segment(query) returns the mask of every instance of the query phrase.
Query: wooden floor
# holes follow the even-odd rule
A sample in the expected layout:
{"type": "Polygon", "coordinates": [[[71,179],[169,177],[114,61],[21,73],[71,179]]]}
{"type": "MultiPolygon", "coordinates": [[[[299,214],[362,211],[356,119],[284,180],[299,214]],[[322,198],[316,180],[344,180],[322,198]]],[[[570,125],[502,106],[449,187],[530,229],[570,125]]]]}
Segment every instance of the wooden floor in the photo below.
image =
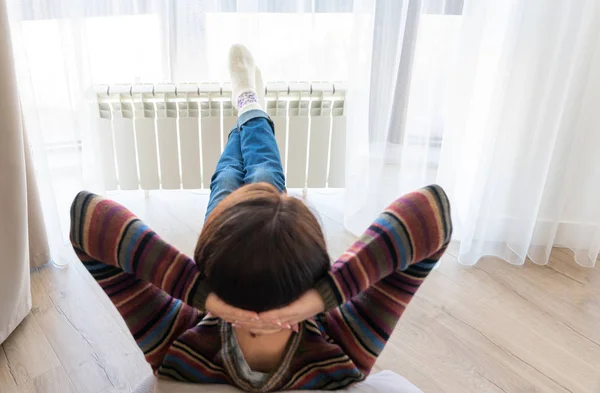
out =
{"type": "MultiPolygon", "coordinates": [[[[377,363],[377,370],[388,369],[403,375],[426,392],[582,392],[600,392],[600,268],[583,268],[575,265],[569,250],[555,249],[549,266],[537,266],[531,263],[519,268],[489,257],[471,268],[460,266],[454,258],[456,250],[451,249],[427,281],[411,304],[377,363]]],[[[128,392],[151,371],[112,304],[66,248],[60,262],[69,264],[64,268],[49,266],[32,275],[33,311],[0,348],[0,392],[65,393],[69,392],[100,393],[128,392]]],[[[141,193],[121,194],[112,197],[130,208],[166,239],[187,253],[191,253],[202,224],[206,195],[179,192],[153,194],[146,200],[141,193]]],[[[332,256],[340,254],[354,239],[325,205],[314,202],[321,214],[332,256]]]]}

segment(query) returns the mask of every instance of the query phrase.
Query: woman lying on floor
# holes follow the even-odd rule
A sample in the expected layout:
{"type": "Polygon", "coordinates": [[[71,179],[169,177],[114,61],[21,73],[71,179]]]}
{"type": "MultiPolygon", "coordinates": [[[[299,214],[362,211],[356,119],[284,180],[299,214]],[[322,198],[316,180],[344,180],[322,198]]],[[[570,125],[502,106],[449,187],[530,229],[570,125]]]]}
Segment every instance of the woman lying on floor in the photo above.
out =
{"type": "Polygon", "coordinates": [[[262,81],[252,56],[244,46],[233,46],[230,52],[230,67],[234,98],[239,114],[237,127],[232,131],[212,178],[207,217],[192,260],[165,242],[125,208],[110,200],[85,192],[79,193],[72,205],[71,240],[78,257],[114,303],[157,376],[190,382],[233,385],[245,391],[264,392],[297,389],[339,389],[364,379],[369,373],[408,303],[445,250],[451,235],[450,208],[442,188],[432,186],[416,191],[393,202],[349,249],[331,266],[321,228],[312,212],[298,199],[288,196],[272,123],[262,108],[262,81]]]}

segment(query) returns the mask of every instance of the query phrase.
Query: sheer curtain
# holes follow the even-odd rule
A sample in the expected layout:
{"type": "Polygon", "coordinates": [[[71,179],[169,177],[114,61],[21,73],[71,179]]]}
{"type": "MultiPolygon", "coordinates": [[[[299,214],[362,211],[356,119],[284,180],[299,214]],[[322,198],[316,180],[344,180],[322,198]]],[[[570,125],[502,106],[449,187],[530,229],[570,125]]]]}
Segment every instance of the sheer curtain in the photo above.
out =
{"type": "Polygon", "coordinates": [[[600,247],[600,207],[595,201],[600,191],[600,156],[596,153],[600,140],[600,113],[596,107],[600,97],[600,3],[593,1],[572,2],[564,0],[500,1],[430,2],[424,1],[377,2],[364,12],[370,14],[375,34],[371,47],[373,64],[364,64],[354,70],[363,84],[349,104],[350,143],[349,182],[345,215],[346,226],[353,232],[360,232],[375,213],[396,196],[434,181],[445,187],[452,201],[456,240],[460,240],[459,261],[472,266],[484,255],[494,255],[514,264],[522,264],[527,257],[540,264],[547,263],[553,245],[571,248],[579,265],[594,266],[600,247]],[[365,106],[370,108],[368,113],[356,109],[365,106]],[[386,60],[376,64],[379,55],[386,60]]]}
{"type": "Polygon", "coordinates": [[[32,137],[36,168],[39,174],[48,231],[55,249],[66,241],[69,223],[69,204],[78,190],[85,189],[103,193],[97,145],[92,127],[94,100],[93,87],[98,84],[228,81],[227,52],[232,43],[243,43],[253,51],[266,81],[347,81],[350,67],[347,57],[354,28],[353,0],[293,0],[289,1],[255,0],[222,1],[218,0],[100,0],[78,1],[38,0],[8,0],[19,86],[25,121],[32,137]]]}
{"type": "Polygon", "coordinates": [[[23,113],[30,132],[49,232],[55,245],[66,240],[69,200],[82,188],[103,192],[96,146],[90,126],[94,84],[226,81],[226,50],[234,41],[246,44],[255,54],[267,81],[344,81],[348,83],[346,113],[348,117],[346,203],[337,210],[349,231],[360,234],[383,207],[397,196],[435,181],[447,189],[453,203],[456,240],[460,241],[459,262],[472,265],[483,255],[495,255],[518,265],[528,256],[538,263],[546,263],[553,244],[572,248],[580,265],[594,265],[600,246],[600,210],[593,200],[600,187],[600,155],[592,154],[599,137],[597,112],[593,106],[600,91],[598,49],[600,5],[593,0],[574,2],[566,0],[497,1],[487,0],[223,0],[94,0],[88,1],[8,0],[23,113]]]}

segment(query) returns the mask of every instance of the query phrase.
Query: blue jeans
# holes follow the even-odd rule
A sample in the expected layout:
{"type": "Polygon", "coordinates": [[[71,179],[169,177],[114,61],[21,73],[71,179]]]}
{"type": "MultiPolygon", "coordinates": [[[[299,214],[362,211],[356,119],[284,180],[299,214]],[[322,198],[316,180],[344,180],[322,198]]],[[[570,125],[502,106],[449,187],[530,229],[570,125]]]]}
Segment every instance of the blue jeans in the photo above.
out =
{"type": "Polygon", "coordinates": [[[210,193],[206,216],[208,217],[217,204],[233,191],[246,184],[261,182],[266,182],[275,186],[282,193],[285,189],[285,180],[279,152],[274,135],[274,126],[268,115],[263,110],[251,110],[244,113],[239,117],[236,128],[231,131],[228,140],[216,167],[215,172],[211,178],[210,193]]]}

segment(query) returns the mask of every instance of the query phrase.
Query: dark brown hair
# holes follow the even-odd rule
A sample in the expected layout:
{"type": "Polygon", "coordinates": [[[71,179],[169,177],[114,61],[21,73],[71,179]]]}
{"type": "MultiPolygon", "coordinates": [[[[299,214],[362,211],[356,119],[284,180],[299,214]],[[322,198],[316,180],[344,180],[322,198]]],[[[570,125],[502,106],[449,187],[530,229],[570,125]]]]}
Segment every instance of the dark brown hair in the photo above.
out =
{"type": "Polygon", "coordinates": [[[273,186],[267,183],[254,183],[239,188],[218,204],[205,223],[197,243],[194,259],[205,275],[209,289],[228,304],[248,310],[259,312],[281,307],[291,303],[312,287],[329,269],[330,263],[322,230],[315,216],[301,200],[280,192],[273,186]]]}

